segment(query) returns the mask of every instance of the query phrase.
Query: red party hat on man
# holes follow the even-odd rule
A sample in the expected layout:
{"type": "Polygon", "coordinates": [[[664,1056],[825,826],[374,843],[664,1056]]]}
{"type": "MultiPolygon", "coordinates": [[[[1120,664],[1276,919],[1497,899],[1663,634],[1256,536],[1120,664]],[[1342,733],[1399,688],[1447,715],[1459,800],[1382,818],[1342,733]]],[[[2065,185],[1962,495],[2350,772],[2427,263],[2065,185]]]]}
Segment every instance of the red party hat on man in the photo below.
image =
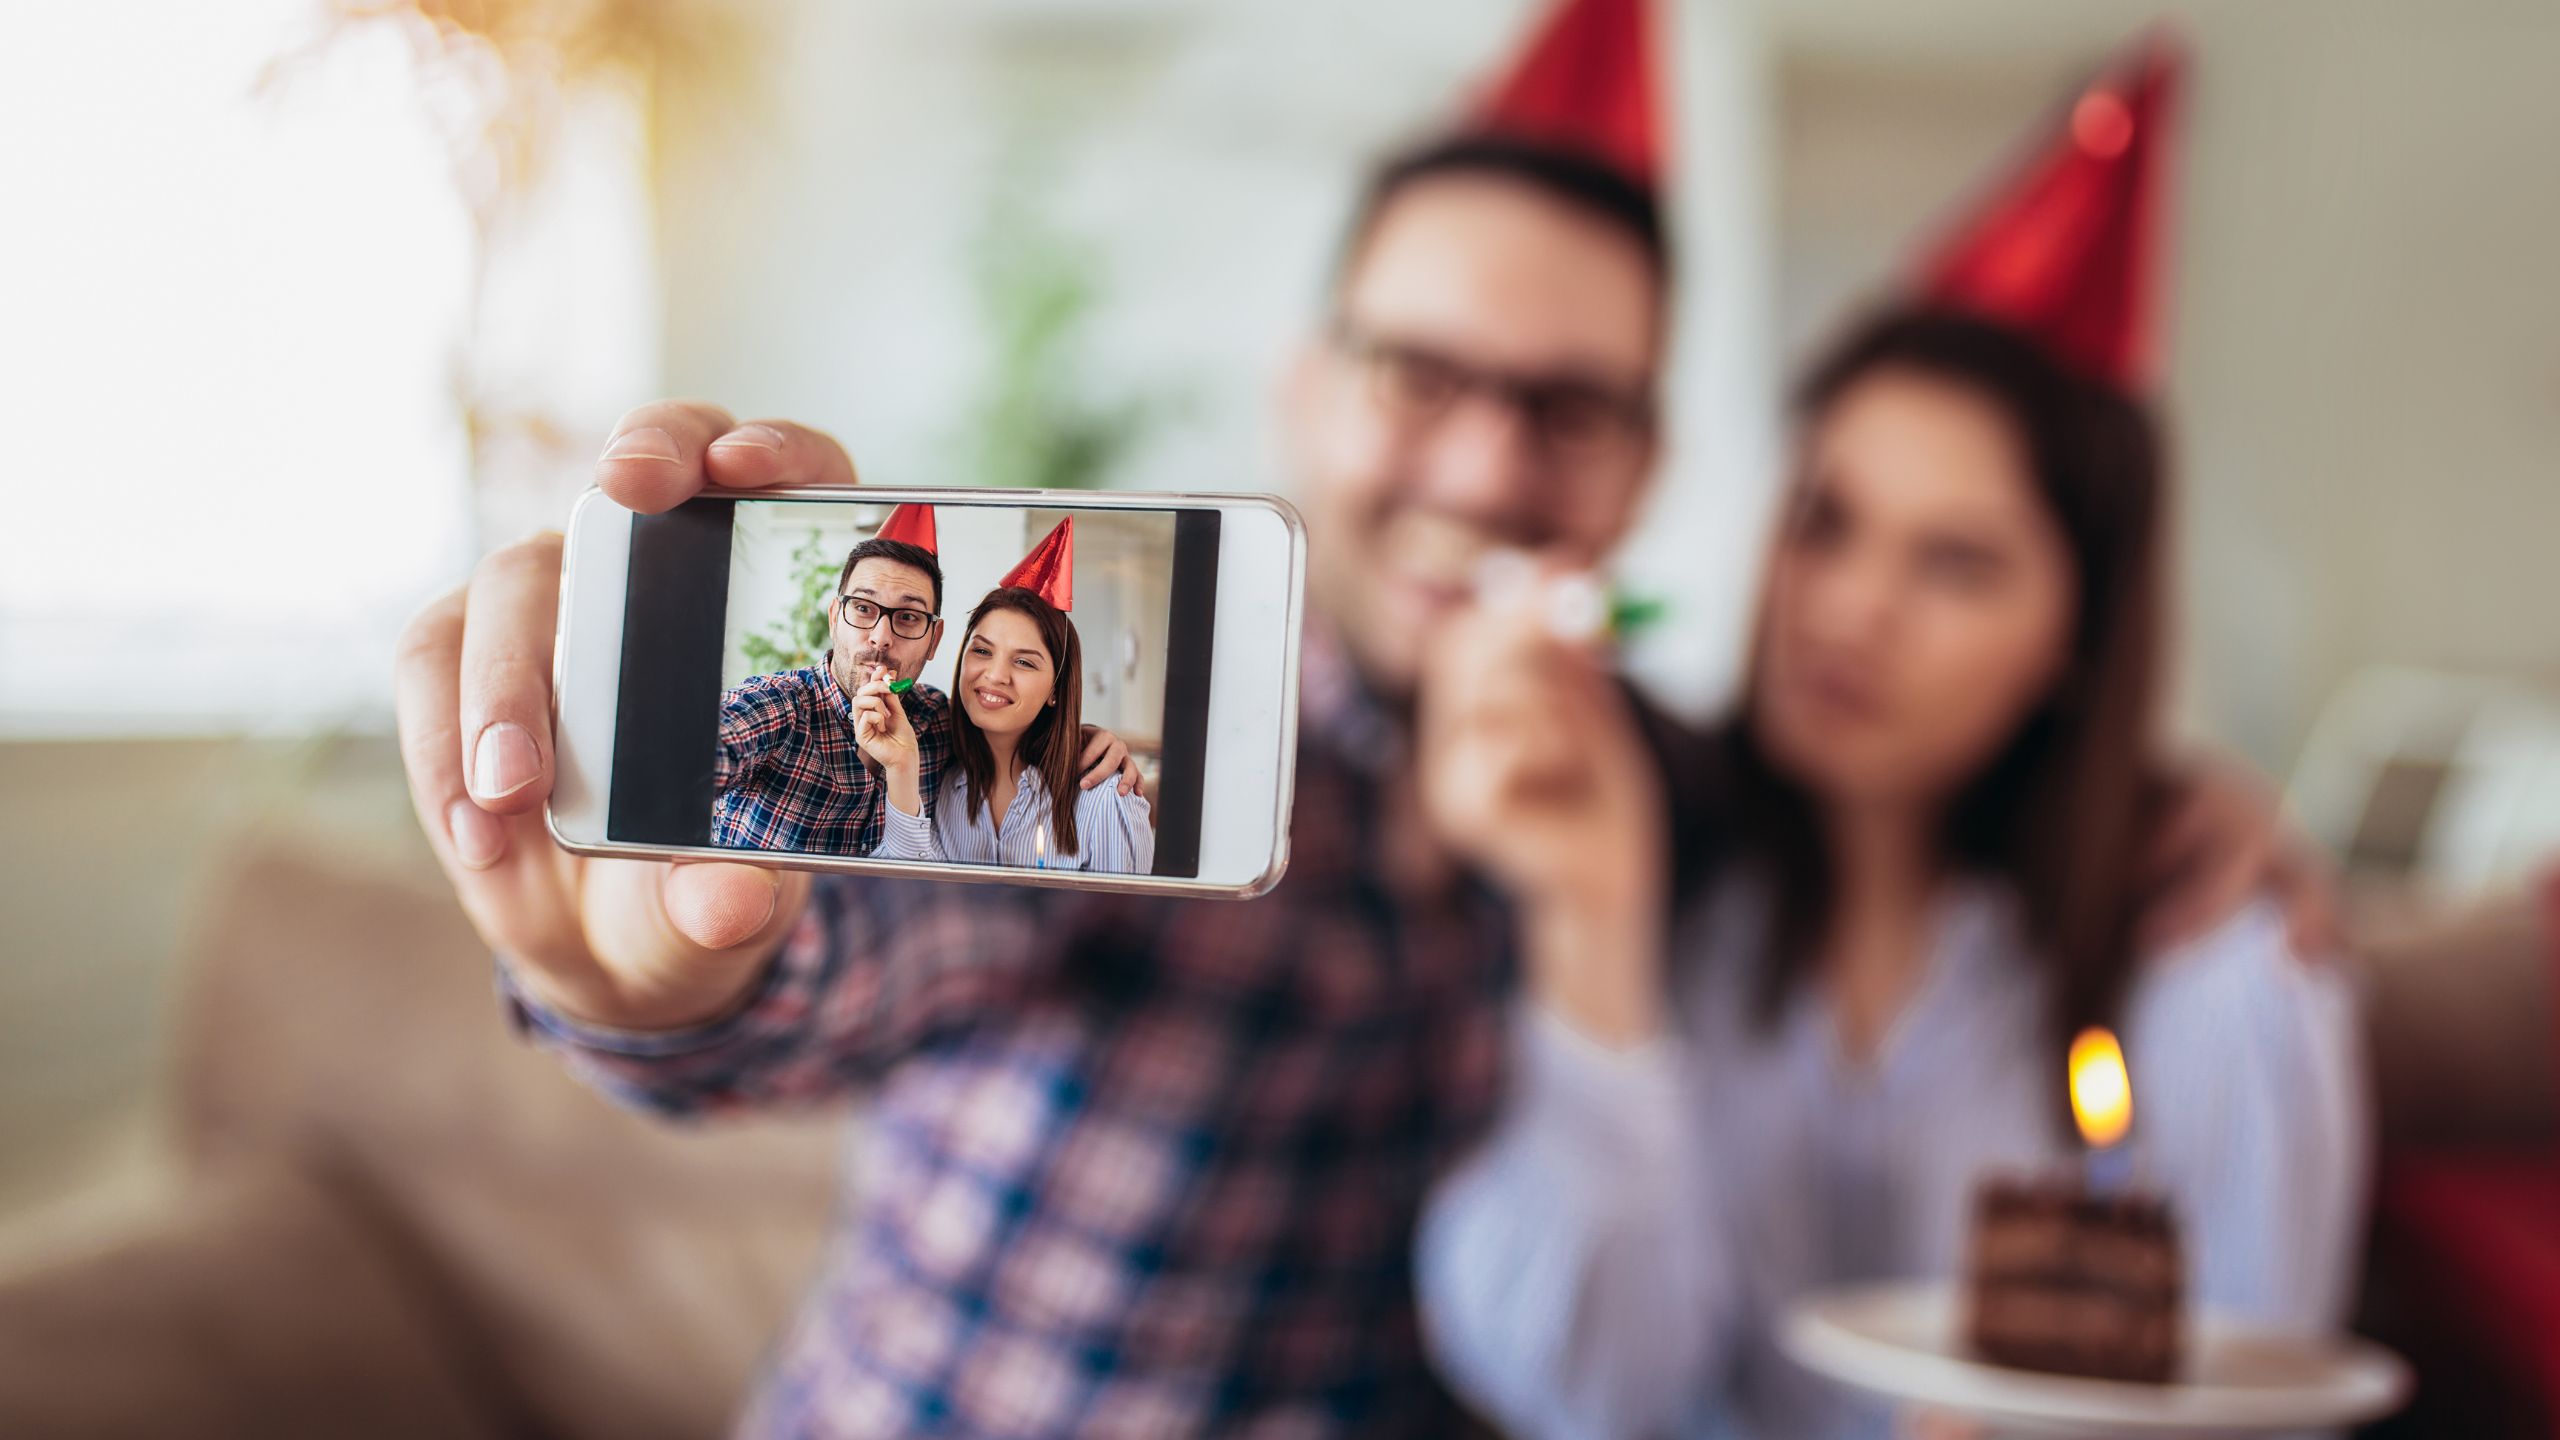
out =
{"type": "Polygon", "coordinates": [[[1031,551],[1028,555],[1001,579],[999,586],[1031,589],[1061,611],[1072,611],[1073,569],[1073,516],[1062,519],[1031,551]]]}
{"type": "Polygon", "coordinates": [[[911,544],[929,553],[938,553],[934,507],[923,504],[902,504],[895,507],[873,538],[911,544]]]}
{"type": "Polygon", "coordinates": [[[1919,289],[1930,298],[2010,323],[2039,337],[2066,361],[2092,375],[2138,390],[2156,379],[2158,290],[2163,259],[2160,218],[2171,159],[2173,113],[2184,63],[2183,49],[2163,32],[2142,40],[2076,98],[2058,132],[2036,146],[2025,162],[1941,240],[1918,269],[1919,289]]]}
{"type": "Polygon", "coordinates": [[[1469,120],[1472,130],[1581,151],[1612,165],[1634,180],[1650,185],[1659,178],[1661,156],[1648,15],[1650,0],[1558,0],[1499,81],[1483,92],[1469,120]]]}

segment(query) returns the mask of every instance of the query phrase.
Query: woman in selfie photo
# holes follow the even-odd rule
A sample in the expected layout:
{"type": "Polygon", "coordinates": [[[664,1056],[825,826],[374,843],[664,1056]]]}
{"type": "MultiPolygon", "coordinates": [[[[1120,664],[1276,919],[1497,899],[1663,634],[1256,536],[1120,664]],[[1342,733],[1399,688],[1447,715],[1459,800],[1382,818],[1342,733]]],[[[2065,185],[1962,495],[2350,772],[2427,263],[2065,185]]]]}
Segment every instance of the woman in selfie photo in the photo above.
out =
{"type": "Polygon", "coordinates": [[[2160,880],[2142,866],[2163,811],[2159,737],[2166,486],[2150,414],[2117,387],[2078,375],[2021,332],[1947,312],[1908,309],[1869,323],[1815,368],[1799,395],[1799,459],[1766,567],[1742,699],[1719,739],[1730,840],[1691,910],[1670,920],[1664,813],[1618,691],[1560,666],[1599,667],[1499,614],[1447,658],[1463,696],[1425,720],[1425,790],[1438,827],[1522,904],[1524,982],[1505,1113],[1433,1194],[1422,1221],[1417,1277],[1433,1351],[1455,1388],[1510,1434],[1887,1436],[1892,1414],[1791,1364],[1776,1340],[1791,1303],[1832,1286],[1958,1278],[1977,1185],[1994,1175],[2053,1168],[2081,1154],[2065,1102],[2065,1049],[2082,1026],[2123,1034],[2142,1183],[2165,1193],[2185,1236],[2190,1303],[2273,1324],[2334,1326],[2346,1305],[2366,1179],[2366,1134],[2353,1005],[2338,972],[2292,955],[2281,917],[2261,903],[2207,934],[2164,944],[2142,902],[2160,880]]]}
{"type": "Polygon", "coordinates": [[[917,740],[897,696],[877,679],[855,695],[856,734],[865,754],[884,768],[889,805],[883,837],[874,857],[1140,874],[1151,871],[1154,843],[1146,799],[1109,784],[1082,790],[1077,783],[1082,688],[1080,639],[1069,614],[1034,589],[1009,585],[989,593],[970,614],[958,658],[948,723],[953,727],[952,763],[946,770],[929,819],[920,790],[917,740]]]}

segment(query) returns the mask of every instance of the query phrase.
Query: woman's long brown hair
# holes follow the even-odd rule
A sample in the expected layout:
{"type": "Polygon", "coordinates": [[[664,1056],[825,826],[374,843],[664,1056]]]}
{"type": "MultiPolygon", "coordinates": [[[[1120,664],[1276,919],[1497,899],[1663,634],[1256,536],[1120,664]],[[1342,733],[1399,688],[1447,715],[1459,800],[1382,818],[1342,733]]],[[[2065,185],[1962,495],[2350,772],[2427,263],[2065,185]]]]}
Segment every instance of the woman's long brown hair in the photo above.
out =
{"type": "Polygon", "coordinates": [[[1079,851],[1075,814],[1079,792],[1077,766],[1082,735],[1080,641],[1071,619],[1032,590],[1007,586],[991,592],[971,611],[955,665],[950,716],[955,732],[954,750],[965,782],[967,811],[973,821],[984,807],[993,809],[994,757],[984,734],[968,715],[962,696],[968,646],[985,617],[999,610],[1012,610],[1030,618],[1039,632],[1054,669],[1053,704],[1044,706],[1017,742],[1017,761],[1038,773],[1047,791],[1055,849],[1063,857],[1079,851]]]}
{"type": "MultiPolygon", "coordinates": [[[[1796,398],[1798,424],[1809,433],[1858,382],[1883,372],[1915,373],[1972,391],[2004,413],[2019,440],[2038,496],[2066,540],[2077,584],[2071,654],[2056,684],[1989,764],[1957,793],[1945,816],[1940,851],[1945,868],[2003,880],[2018,901],[2026,940],[2046,982],[2046,1015],[2058,1078],[2070,1038],[2087,1025],[2114,1023],[2135,965],[2143,841],[2157,817],[2163,787],[2152,763],[2163,624],[2161,582],[2165,495],[2159,439],[2147,408],[2123,392],[2067,371],[2031,339],[1988,321],[1937,311],[1888,312],[1858,329],[1810,371],[1796,398]]],[[[1763,1023],[1774,1021],[1790,992],[1811,974],[1832,913],[1836,881],[1812,796],[1771,762],[1753,731],[1762,658],[1755,650],[1743,703],[1723,733],[1736,853],[1759,860],[1776,884],[1773,928],[1755,999],[1763,1023]]]]}

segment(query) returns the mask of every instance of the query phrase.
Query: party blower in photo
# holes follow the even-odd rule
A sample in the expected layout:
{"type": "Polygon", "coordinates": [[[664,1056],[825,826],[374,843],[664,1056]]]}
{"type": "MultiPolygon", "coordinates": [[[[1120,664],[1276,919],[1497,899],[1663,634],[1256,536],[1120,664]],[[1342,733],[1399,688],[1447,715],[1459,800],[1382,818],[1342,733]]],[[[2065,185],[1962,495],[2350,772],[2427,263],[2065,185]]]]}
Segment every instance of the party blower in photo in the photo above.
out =
{"type": "Polygon", "coordinates": [[[1253,896],[1274,885],[1287,864],[1304,560],[1303,528],[1293,509],[1274,497],[843,488],[701,496],[661,515],[637,515],[590,491],[570,519],[556,659],[558,777],[548,818],[559,843],[581,854],[668,859],[741,858],[790,867],[1200,895],[1253,896]]]}

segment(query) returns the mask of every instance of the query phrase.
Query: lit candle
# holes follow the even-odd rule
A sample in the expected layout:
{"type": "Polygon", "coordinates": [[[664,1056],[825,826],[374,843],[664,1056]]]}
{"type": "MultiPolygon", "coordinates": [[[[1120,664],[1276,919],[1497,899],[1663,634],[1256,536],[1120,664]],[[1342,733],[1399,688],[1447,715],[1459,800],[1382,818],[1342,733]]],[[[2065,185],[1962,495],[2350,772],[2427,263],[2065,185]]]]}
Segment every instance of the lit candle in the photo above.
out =
{"type": "Polygon", "coordinates": [[[1035,867],[1042,870],[1046,869],[1046,855],[1045,842],[1046,826],[1035,829],[1035,867]]]}
{"type": "Polygon", "coordinates": [[[2074,1119],[2089,1149],[2085,1158],[2087,1184],[2092,1192],[2103,1194],[2123,1189],[2131,1179],[2131,1146],[2124,1143],[2131,1124],[2132,1098],[2121,1046],[2113,1032],[2094,1026],[2075,1036],[2068,1057],[2069,1090],[2074,1119]]]}

